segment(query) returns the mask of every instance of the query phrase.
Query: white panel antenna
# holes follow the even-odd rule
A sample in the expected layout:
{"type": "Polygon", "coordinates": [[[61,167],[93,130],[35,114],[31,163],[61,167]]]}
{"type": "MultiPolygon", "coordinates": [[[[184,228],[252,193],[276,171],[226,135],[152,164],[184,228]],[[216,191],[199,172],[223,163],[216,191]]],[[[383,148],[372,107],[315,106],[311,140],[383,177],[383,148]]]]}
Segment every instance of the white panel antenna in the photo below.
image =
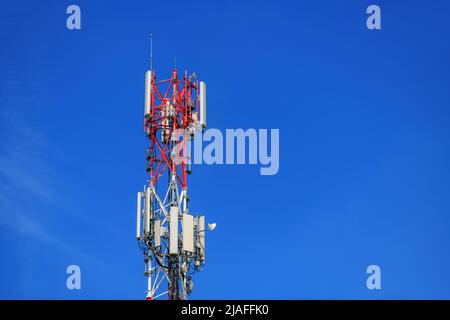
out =
{"type": "Polygon", "coordinates": [[[194,217],[191,215],[187,214],[183,214],[182,226],[183,230],[183,250],[189,252],[193,253],[194,251],[194,217]]]}
{"type": "Polygon", "coordinates": [[[144,201],[145,199],[144,214],[144,229],[146,237],[150,232],[151,230],[150,226],[151,216],[151,195],[150,190],[148,187],[145,192],[145,196],[144,201]]]}
{"type": "Polygon", "coordinates": [[[206,128],[206,86],[205,82],[201,81],[200,84],[200,124],[203,129],[206,128]]]}
{"type": "Polygon", "coordinates": [[[136,236],[137,240],[140,240],[141,230],[141,217],[142,211],[141,207],[142,199],[142,194],[143,193],[139,192],[137,194],[137,217],[136,232],[136,236]]]}
{"type": "Polygon", "coordinates": [[[169,239],[169,253],[172,255],[177,255],[178,253],[178,207],[174,206],[170,206],[170,212],[169,239]]]}
{"type": "Polygon", "coordinates": [[[144,116],[148,114],[149,115],[151,111],[151,93],[152,87],[151,89],[152,70],[151,72],[150,70],[146,72],[145,77],[145,109],[144,116]]]}
{"type": "Polygon", "coordinates": [[[155,248],[161,247],[161,220],[157,219],[159,220],[155,220],[154,225],[154,242],[155,248]]]}

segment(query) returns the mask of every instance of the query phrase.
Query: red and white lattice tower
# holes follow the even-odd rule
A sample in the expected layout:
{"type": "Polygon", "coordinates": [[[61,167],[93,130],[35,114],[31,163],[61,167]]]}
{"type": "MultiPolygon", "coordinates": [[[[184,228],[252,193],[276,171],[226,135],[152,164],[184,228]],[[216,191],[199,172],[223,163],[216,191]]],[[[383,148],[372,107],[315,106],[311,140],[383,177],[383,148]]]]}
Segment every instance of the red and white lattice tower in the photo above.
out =
{"type": "Polygon", "coordinates": [[[175,68],[168,79],[158,80],[155,72],[152,68],[145,74],[145,100],[144,131],[149,140],[149,145],[146,151],[146,169],[149,175],[149,179],[142,192],[138,192],[137,207],[137,236],[139,247],[143,250],[145,267],[144,273],[148,278],[147,300],[152,300],[167,294],[169,299],[187,299],[193,288],[192,273],[200,271],[205,261],[205,232],[214,228],[216,224],[209,224],[205,229],[205,216],[194,214],[189,211],[188,176],[191,172],[189,148],[185,146],[193,137],[196,131],[203,131],[206,126],[206,87],[204,82],[198,81],[195,74],[188,76],[187,72],[180,76],[175,68]]]}

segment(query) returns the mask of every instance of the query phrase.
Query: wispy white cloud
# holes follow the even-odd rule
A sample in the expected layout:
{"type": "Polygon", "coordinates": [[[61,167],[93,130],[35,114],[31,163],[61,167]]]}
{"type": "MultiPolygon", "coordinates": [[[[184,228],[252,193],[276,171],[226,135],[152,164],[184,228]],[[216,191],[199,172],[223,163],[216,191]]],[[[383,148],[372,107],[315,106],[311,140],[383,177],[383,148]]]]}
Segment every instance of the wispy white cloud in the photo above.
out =
{"type": "Polygon", "coordinates": [[[77,249],[77,244],[68,243],[54,232],[52,226],[52,212],[58,212],[58,219],[77,219],[82,222],[95,225],[98,223],[82,214],[74,207],[67,203],[57,191],[58,182],[48,158],[49,145],[42,132],[34,128],[25,126],[26,122],[23,114],[16,111],[21,109],[23,101],[19,98],[14,101],[13,97],[18,95],[14,92],[19,90],[20,84],[15,82],[2,82],[2,89],[10,91],[7,99],[9,103],[14,103],[14,108],[5,105],[5,99],[0,104],[0,228],[1,232],[19,240],[5,247],[15,250],[14,254],[19,256],[16,267],[21,271],[14,275],[18,277],[16,282],[19,290],[24,290],[30,287],[33,280],[32,275],[35,262],[30,257],[43,248],[49,248],[80,261],[84,261],[100,268],[112,268],[108,264],[77,249]],[[25,243],[28,245],[17,245],[25,243]]]}
{"type": "MultiPolygon", "coordinates": [[[[56,213],[58,219],[77,220],[87,224],[97,223],[82,212],[75,206],[64,200],[57,191],[61,184],[47,153],[53,149],[42,130],[33,121],[36,113],[43,109],[43,100],[39,95],[43,92],[40,72],[46,72],[40,65],[42,54],[36,51],[36,46],[30,46],[28,41],[33,25],[25,20],[13,17],[34,9],[28,5],[16,5],[12,2],[0,14],[0,41],[2,49],[0,53],[0,212],[0,238],[2,250],[8,250],[14,261],[2,261],[3,264],[9,263],[14,272],[0,276],[11,278],[16,286],[15,291],[21,291],[33,286],[34,271],[42,250],[53,252],[76,260],[83,261],[99,268],[112,268],[108,264],[80,250],[80,245],[68,241],[61,232],[56,232],[54,222],[56,213]]],[[[13,289],[2,287],[3,293],[13,289]]]]}

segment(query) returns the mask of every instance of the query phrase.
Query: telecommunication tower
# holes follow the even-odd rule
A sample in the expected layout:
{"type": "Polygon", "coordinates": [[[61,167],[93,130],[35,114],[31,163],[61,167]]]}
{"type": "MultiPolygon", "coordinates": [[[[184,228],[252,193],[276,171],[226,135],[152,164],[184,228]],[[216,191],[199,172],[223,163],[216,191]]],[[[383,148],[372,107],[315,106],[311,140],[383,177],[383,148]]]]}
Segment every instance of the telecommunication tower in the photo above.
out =
{"type": "Polygon", "coordinates": [[[146,150],[146,170],[150,176],[142,192],[137,193],[137,224],[136,235],[139,247],[144,252],[144,274],[148,279],[147,300],[157,299],[167,294],[169,300],[187,299],[193,288],[192,274],[201,269],[205,262],[205,232],[215,228],[215,224],[205,225],[205,216],[190,211],[187,177],[191,173],[190,152],[186,145],[193,138],[196,131],[203,131],[206,127],[206,84],[198,80],[195,74],[190,75],[186,72],[180,77],[175,67],[168,79],[158,80],[151,61],[150,70],[145,73],[145,96],[144,131],[149,140],[149,145],[146,150]],[[180,142],[180,132],[183,138],[180,142]]]}

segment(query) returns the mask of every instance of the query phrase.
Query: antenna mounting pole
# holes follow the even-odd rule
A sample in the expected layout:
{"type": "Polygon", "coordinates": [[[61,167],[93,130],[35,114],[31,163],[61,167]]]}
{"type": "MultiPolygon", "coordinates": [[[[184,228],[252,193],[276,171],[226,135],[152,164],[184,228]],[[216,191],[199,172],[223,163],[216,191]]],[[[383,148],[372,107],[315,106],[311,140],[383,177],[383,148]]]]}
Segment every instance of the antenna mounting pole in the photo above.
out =
{"type": "Polygon", "coordinates": [[[152,61],[153,59],[152,51],[153,47],[152,42],[153,44],[153,35],[151,32],[150,37],[150,70],[153,71],[152,61]]]}

